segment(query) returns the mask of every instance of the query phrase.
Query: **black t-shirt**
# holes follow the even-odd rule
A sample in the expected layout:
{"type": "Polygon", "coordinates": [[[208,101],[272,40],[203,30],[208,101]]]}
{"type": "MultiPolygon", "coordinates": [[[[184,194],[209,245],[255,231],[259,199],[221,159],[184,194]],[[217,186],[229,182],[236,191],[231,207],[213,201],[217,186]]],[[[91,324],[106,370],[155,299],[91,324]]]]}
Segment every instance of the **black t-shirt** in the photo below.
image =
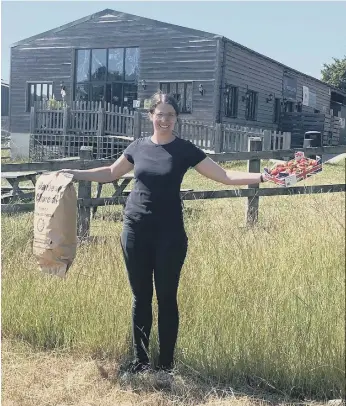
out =
{"type": "Polygon", "coordinates": [[[180,138],[176,138],[170,143],[162,145],[156,144],[151,141],[151,137],[138,138],[125,149],[124,154],[128,161],[134,165],[135,184],[127,200],[125,211],[125,220],[132,222],[167,227],[182,226],[183,222],[182,217],[182,206],[180,196],[180,189],[183,178],[188,169],[195,166],[206,158],[206,153],[189,141],[180,138]]]}

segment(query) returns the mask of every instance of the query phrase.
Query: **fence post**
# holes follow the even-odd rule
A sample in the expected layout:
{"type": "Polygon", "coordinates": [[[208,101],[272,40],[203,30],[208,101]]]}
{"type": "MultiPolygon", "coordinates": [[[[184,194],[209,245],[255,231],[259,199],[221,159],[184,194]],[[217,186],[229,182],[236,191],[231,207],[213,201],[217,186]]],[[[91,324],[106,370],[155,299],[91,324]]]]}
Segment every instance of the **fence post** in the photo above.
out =
{"type": "Polygon", "coordinates": [[[270,130],[264,130],[263,133],[263,149],[264,151],[268,151],[271,150],[272,138],[272,134],[270,130]]]}
{"type": "Polygon", "coordinates": [[[137,139],[141,137],[141,131],[142,117],[140,112],[136,111],[134,113],[134,139],[137,139]]]}
{"type": "MultiPolygon", "coordinates": [[[[91,212],[90,207],[78,206],[78,214],[77,231],[79,239],[82,240],[89,237],[90,231],[90,214],[91,212]]],[[[78,188],[78,199],[91,198],[91,182],[85,181],[79,181],[78,188]]],[[[92,147],[86,146],[82,146],[79,154],[81,162],[81,168],[85,169],[85,161],[92,159],[92,147]]]]}
{"type": "MultiPolygon", "coordinates": [[[[247,226],[252,226],[257,222],[258,218],[259,199],[258,195],[253,197],[248,197],[246,204],[246,222],[247,226]]],[[[262,137],[250,137],[248,140],[248,151],[251,152],[258,151],[262,151],[262,137]]],[[[248,172],[253,173],[260,173],[261,164],[260,159],[256,158],[254,159],[249,159],[248,164],[248,172]]],[[[248,188],[254,189],[255,191],[259,188],[259,184],[248,185],[248,188]]]]}
{"type": "Polygon", "coordinates": [[[222,126],[221,123],[216,123],[215,130],[215,143],[214,147],[215,153],[221,153],[223,148],[222,126]]]}
{"type": "Polygon", "coordinates": [[[36,111],[35,106],[33,106],[31,107],[30,118],[30,133],[33,134],[35,133],[36,125],[36,111]]]}
{"type": "Polygon", "coordinates": [[[101,146],[102,138],[104,135],[104,127],[105,119],[104,121],[105,115],[105,109],[101,107],[101,103],[98,112],[98,121],[97,119],[98,125],[96,135],[97,148],[97,152],[96,156],[98,160],[99,159],[101,158],[101,146]]]}
{"type": "MultiPolygon", "coordinates": [[[[63,138],[62,146],[63,148],[63,155],[65,158],[66,148],[66,142],[68,131],[68,126],[69,120],[68,122],[69,116],[69,111],[67,106],[64,106],[63,109],[63,134],[62,132],[63,138]]],[[[68,147],[68,156],[70,156],[70,147],[68,147]]]]}
{"type": "Polygon", "coordinates": [[[98,121],[97,136],[102,137],[104,134],[104,121],[105,109],[101,107],[100,107],[98,111],[98,121]]]}
{"type": "Polygon", "coordinates": [[[291,133],[289,132],[284,132],[283,135],[284,133],[283,137],[284,136],[283,147],[284,151],[286,149],[290,149],[291,147],[291,133]]]}

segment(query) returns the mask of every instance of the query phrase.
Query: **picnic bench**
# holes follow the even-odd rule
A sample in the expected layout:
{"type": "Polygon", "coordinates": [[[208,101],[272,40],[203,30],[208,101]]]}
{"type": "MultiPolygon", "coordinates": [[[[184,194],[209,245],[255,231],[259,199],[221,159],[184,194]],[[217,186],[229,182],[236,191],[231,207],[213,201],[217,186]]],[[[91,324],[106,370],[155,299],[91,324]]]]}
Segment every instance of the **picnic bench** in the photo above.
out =
{"type": "MultiPolygon", "coordinates": [[[[134,174],[132,173],[131,173],[123,175],[120,179],[111,182],[103,183],[98,183],[96,197],[99,198],[101,197],[102,189],[105,184],[109,183],[113,184],[115,190],[112,196],[113,197],[118,197],[124,195],[126,195],[130,192],[126,193],[124,191],[125,189],[134,178],[134,174]]],[[[94,217],[97,211],[97,207],[93,207],[93,215],[94,217]]]]}
{"type": "Polygon", "coordinates": [[[32,172],[1,172],[1,179],[5,179],[11,186],[11,188],[1,186],[1,203],[5,203],[5,202],[23,199],[32,198],[34,197],[34,191],[36,183],[36,176],[42,172],[30,171],[32,172]],[[24,182],[30,181],[33,185],[33,187],[20,187],[18,183],[26,181],[24,182]]]}

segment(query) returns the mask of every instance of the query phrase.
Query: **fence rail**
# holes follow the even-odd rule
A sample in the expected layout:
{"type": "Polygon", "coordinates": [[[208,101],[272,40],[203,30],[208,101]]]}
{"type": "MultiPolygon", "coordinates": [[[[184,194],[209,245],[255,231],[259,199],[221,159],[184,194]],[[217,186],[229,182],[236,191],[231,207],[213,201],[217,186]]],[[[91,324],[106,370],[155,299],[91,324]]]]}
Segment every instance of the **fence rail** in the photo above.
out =
{"type": "MultiPolygon", "coordinates": [[[[298,186],[287,188],[263,188],[257,184],[241,189],[229,190],[189,191],[181,193],[181,200],[213,199],[243,197],[247,198],[245,209],[246,224],[250,226],[256,223],[258,219],[259,198],[262,197],[305,194],[333,193],[346,191],[346,184],[340,184],[309,186],[298,186]]],[[[109,160],[92,160],[92,148],[81,148],[80,159],[63,161],[17,164],[4,164],[2,170],[8,172],[28,171],[32,170],[41,171],[55,171],[63,168],[84,169],[106,166],[114,162],[109,160]]],[[[248,160],[248,172],[259,172],[261,164],[259,160],[264,159],[288,157],[293,156],[296,150],[263,151],[263,140],[259,136],[248,139],[248,152],[220,154],[209,154],[216,162],[222,162],[236,160],[248,160]]],[[[90,230],[91,207],[119,204],[124,204],[127,198],[123,196],[117,197],[91,198],[91,182],[79,182],[78,191],[78,234],[80,238],[88,237],[90,230]]],[[[346,153],[346,146],[309,148],[302,149],[307,156],[325,153],[346,153]]],[[[12,204],[2,205],[2,213],[14,213],[34,210],[34,203],[26,203],[24,204],[12,204]]]]}
{"type": "MultiPolygon", "coordinates": [[[[307,155],[320,155],[339,154],[346,153],[346,146],[340,145],[341,146],[327,147],[319,147],[301,148],[278,150],[276,151],[268,150],[245,152],[211,153],[207,151],[207,156],[217,162],[248,161],[246,160],[257,159],[263,160],[276,159],[278,160],[293,157],[296,151],[303,151],[307,155]]],[[[88,169],[104,166],[108,166],[114,163],[114,159],[109,159],[89,160],[82,164],[78,156],[73,160],[54,160],[42,162],[10,163],[2,164],[2,172],[38,171],[55,171],[66,168],[73,169],[81,169],[83,165],[88,169]]]]}
{"type": "MultiPolygon", "coordinates": [[[[108,103],[82,102],[75,102],[69,107],[59,104],[49,106],[41,101],[31,109],[30,131],[31,135],[30,146],[30,160],[40,160],[77,156],[80,146],[93,146],[94,158],[104,158],[109,155],[115,150],[115,158],[120,154],[126,145],[125,141],[130,142],[134,139],[152,134],[152,124],[147,114],[118,107],[108,103]],[[105,137],[123,137],[121,138],[114,138],[113,143],[117,143],[122,138],[122,145],[111,148],[100,147],[105,137]]],[[[211,123],[193,120],[179,119],[176,124],[174,131],[178,137],[189,140],[204,150],[212,152],[246,152],[249,137],[258,136],[264,139],[265,150],[290,149],[291,137],[290,132],[277,132],[254,128],[231,125],[211,123]]]]}

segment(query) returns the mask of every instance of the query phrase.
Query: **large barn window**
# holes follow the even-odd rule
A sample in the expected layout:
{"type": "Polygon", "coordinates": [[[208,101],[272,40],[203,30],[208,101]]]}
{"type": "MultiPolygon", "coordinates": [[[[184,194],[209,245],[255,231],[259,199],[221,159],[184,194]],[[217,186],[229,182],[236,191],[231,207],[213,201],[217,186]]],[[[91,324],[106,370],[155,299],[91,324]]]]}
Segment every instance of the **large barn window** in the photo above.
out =
{"type": "Polygon", "coordinates": [[[238,108],[238,87],[227,85],[225,91],[224,99],[225,111],[225,116],[228,117],[233,118],[237,118],[238,108]]]}
{"type": "Polygon", "coordinates": [[[116,49],[109,49],[108,54],[108,80],[115,81],[123,81],[124,59],[124,49],[122,48],[118,48],[116,49]]]}
{"type": "Polygon", "coordinates": [[[75,76],[76,80],[74,99],[81,101],[105,101],[119,106],[132,108],[133,104],[133,100],[137,100],[137,88],[139,73],[139,48],[111,48],[109,49],[85,49],[76,51],[76,72],[75,76]]]}
{"type": "Polygon", "coordinates": [[[180,109],[180,113],[192,113],[192,82],[161,82],[160,85],[160,90],[165,93],[169,93],[173,95],[177,101],[180,109]]]}
{"type": "Polygon", "coordinates": [[[34,82],[28,82],[27,85],[27,111],[30,111],[32,106],[34,106],[35,102],[41,101],[45,101],[53,98],[53,83],[51,82],[44,82],[40,83],[34,82]]]}
{"type": "Polygon", "coordinates": [[[91,69],[91,80],[94,81],[105,81],[106,79],[107,67],[107,50],[105,49],[93,49],[91,53],[91,62],[92,60],[91,69]]]}
{"type": "Polygon", "coordinates": [[[245,114],[246,120],[255,120],[257,119],[258,97],[258,93],[253,91],[247,91],[246,100],[246,110],[245,114]]]}

